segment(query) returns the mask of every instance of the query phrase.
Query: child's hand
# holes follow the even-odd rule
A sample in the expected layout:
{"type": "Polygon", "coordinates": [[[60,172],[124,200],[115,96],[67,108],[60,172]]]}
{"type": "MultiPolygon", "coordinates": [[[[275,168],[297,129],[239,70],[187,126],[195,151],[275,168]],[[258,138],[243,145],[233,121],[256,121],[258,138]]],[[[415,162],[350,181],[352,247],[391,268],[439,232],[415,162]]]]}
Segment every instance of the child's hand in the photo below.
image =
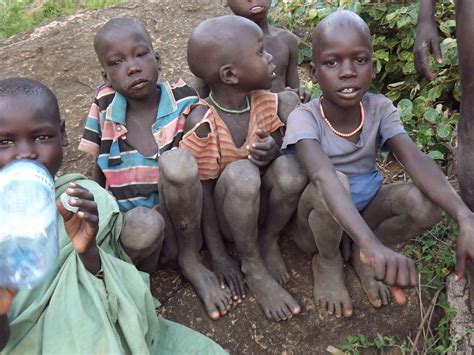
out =
{"type": "Polygon", "coordinates": [[[98,229],[99,220],[98,215],[97,205],[92,194],[88,190],[77,184],[73,183],[69,183],[66,191],[67,195],[73,197],[69,200],[69,204],[79,208],[76,214],[65,209],[59,198],[56,203],[58,209],[64,220],[65,228],[69,238],[78,254],[82,254],[88,251],[91,247],[95,246],[95,240],[98,229]]]}
{"type": "Polygon", "coordinates": [[[467,219],[460,222],[460,231],[456,247],[456,254],[455,281],[459,281],[463,278],[465,271],[466,267],[466,263],[469,259],[474,262],[474,214],[470,214],[470,215],[467,219]]]}
{"type": "Polygon", "coordinates": [[[434,80],[435,76],[432,72],[429,63],[429,54],[432,54],[438,64],[442,64],[443,60],[442,59],[440,47],[438,30],[435,22],[426,20],[418,22],[418,29],[416,34],[416,38],[413,51],[414,51],[415,67],[424,77],[430,81],[434,80]]]}
{"type": "Polygon", "coordinates": [[[0,286],[0,316],[6,315],[8,312],[11,306],[13,298],[16,294],[16,290],[12,288],[8,288],[6,287],[0,286]]]}
{"type": "Polygon", "coordinates": [[[373,268],[376,279],[392,287],[392,294],[397,302],[402,304],[406,302],[402,288],[408,288],[415,287],[418,282],[418,273],[414,262],[410,259],[399,253],[397,253],[377,242],[375,243],[371,243],[364,246],[361,245],[360,256],[362,262],[373,268]]]}
{"type": "Polygon", "coordinates": [[[257,129],[256,131],[257,139],[251,145],[246,147],[249,153],[248,159],[258,167],[264,167],[269,165],[280,153],[280,149],[268,132],[262,129],[257,129]]]}
{"type": "Polygon", "coordinates": [[[223,255],[218,259],[212,259],[212,270],[216,276],[222,289],[227,286],[231,291],[233,301],[237,301],[239,304],[246,296],[244,283],[244,279],[239,266],[232,258],[227,255],[223,255]]]}
{"type": "Polygon", "coordinates": [[[305,103],[311,100],[311,96],[308,91],[307,93],[305,86],[301,85],[298,87],[300,88],[294,89],[290,87],[286,87],[285,90],[295,92],[298,96],[301,102],[304,103],[305,103]]]}

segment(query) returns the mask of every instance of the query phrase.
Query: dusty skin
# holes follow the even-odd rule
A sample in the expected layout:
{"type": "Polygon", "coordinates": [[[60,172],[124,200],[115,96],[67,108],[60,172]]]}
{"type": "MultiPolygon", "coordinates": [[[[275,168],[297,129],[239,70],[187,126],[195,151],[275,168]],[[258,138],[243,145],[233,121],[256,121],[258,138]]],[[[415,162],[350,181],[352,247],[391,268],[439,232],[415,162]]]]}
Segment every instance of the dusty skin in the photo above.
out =
{"type": "MultiPolygon", "coordinates": [[[[391,335],[403,340],[408,336],[414,338],[420,321],[418,300],[415,290],[408,292],[408,304],[402,308],[391,302],[388,306],[377,309],[370,306],[351,267],[345,266],[345,281],[353,302],[354,314],[348,319],[329,316],[314,306],[311,265],[312,255],[302,253],[287,234],[282,234],[280,248],[291,278],[285,286],[302,307],[300,315],[287,322],[271,322],[264,315],[254,297],[249,294],[242,304],[217,322],[210,320],[200,299],[189,283],[173,269],[163,269],[152,275],[152,291],[162,304],[158,311],[167,318],[188,326],[211,337],[233,353],[247,353],[270,354],[286,352],[291,353],[324,353],[329,345],[337,346],[345,342],[347,336],[363,333],[372,338],[382,330],[385,335],[391,335]]],[[[31,32],[0,42],[0,52],[2,60],[2,78],[18,75],[36,78],[53,88],[61,103],[61,111],[66,120],[70,144],[66,149],[61,173],[78,172],[90,174],[92,161],[84,154],[76,150],[94,90],[101,80],[100,69],[91,44],[98,27],[111,17],[130,16],[142,20],[152,35],[154,46],[159,49],[162,57],[162,79],[172,80],[181,73],[187,83],[192,82],[192,77],[185,65],[187,36],[197,23],[212,16],[221,15],[230,11],[222,6],[222,2],[206,4],[181,0],[170,2],[153,2],[147,1],[125,3],[102,11],[87,11],[62,18],[38,28],[31,32]]],[[[388,176],[394,176],[399,169],[394,167],[388,176]]],[[[307,75],[307,67],[301,69],[300,75],[307,75]]],[[[207,264],[208,258],[205,252],[203,260],[207,264]]],[[[236,254],[235,249],[231,249],[232,255],[236,254]]]]}

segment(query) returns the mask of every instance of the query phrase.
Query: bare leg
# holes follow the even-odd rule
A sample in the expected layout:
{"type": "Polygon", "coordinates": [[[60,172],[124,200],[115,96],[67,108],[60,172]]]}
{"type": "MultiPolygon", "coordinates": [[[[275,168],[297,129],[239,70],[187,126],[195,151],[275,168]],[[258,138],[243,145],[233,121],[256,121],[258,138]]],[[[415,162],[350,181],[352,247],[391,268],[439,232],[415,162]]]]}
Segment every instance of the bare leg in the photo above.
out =
{"type": "Polygon", "coordinates": [[[239,160],[228,165],[219,178],[214,191],[215,206],[222,232],[235,242],[242,260],[242,269],[249,287],[268,318],[276,320],[285,320],[300,312],[300,308],[294,298],[273,279],[266,268],[260,254],[258,244],[258,219],[260,192],[260,176],[258,168],[247,160],[239,160]]]}
{"type": "Polygon", "coordinates": [[[199,252],[202,246],[203,240],[201,233],[200,225],[202,202],[202,190],[198,175],[197,163],[190,153],[183,150],[177,149],[163,154],[160,158],[160,197],[167,210],[166,217],[171,219],[174,235],[177,241],[179,252],[178,261],[183,275],[192,285],[204,304],[209,316],[213,319],[218,319],[228,311],[232,302],[229,288],[222,289],[215,275],[201,263],[199,252]]]}
{"type": "MultiPolygon", "coordinates": [[[[343,262],[339,249],[339,245],[343,231],[329,212],[318,187],[311,183],[305,189],[298,205],[296,227],[294,235],[296,244],[304,251],[312,253],[317,250],[320,254],[315,254],[312,261],[312,268],[314,279],[314,285],[313,292],[316,304],[320,304],[330,314],[334,314],[339,318],[342,314],[346,317],[351,316],[353,311],[352,302],[344,281],[343,262]]],[[[337,173],[342,183],[349,190],[347,178],[343,174],[337,173]]]]}
{"type": "Polygon", "coordinates": [[[472,1],[468,0],[458,0],[456,4],[456,31],[458,44],[459,64],[461,87],[461,113],[458,125],[458,130],[457,174],[459,179],[461,197],[470,209],[474,211],[474,182],[472,178],[474,174],[474,156],[472,152],[474,149],[474,93],[473,89],[474,85],[474,48],[471,42],[474,35],[474,23],[472,19],[474,15],[474,5],[472,1]]]}
{"type": "MultiPolygon", "coordinates": [[[[374,199],[362,214],[368,225],[385,245],[392,246],[396,244],[405,242],[421,234],[435,224],[439,219],[442,212],[412,183],[395,183],[383,186],[374,199]]],[[[359,246],[353,243],[352,263],[370,303],[375,307],[379,307],[388,304],[390,295],[389,287],[375,280],[372,269],[361,262],[359,246]]]]}
{"type": "Polygon", "coordinates": [[[139,270],[151,273],[156,270],[164,237],[164,221],[162,217],[156,210],[143,207],[136,207],[124,213],[124,224],[121,232],[120,239],[123,249],[132,260],[139,270]]]}
{"type": "Polygon", "coordinates": [[[266,215],[259,234],[259,245],[261,254],[266,266],[272,277],[281,284],[287,282],[290,278],[289,274],[279,248],[278,242],[279,234],[290,218],[296,209],[299,197],[307,184],[307,180],[295,156],[288,155],[284,155],[274,161],[265,174],[262,180],[262,198],[266,204],[266,215]]]}

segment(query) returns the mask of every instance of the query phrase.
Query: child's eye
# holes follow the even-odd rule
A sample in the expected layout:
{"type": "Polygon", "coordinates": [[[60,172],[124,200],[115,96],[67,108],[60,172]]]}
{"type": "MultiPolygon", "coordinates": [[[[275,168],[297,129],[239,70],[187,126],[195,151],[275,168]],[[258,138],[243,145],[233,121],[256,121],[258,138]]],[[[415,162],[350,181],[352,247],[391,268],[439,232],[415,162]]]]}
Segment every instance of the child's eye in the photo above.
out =
{"type": "Polygon", "coordinates": [[[111,60],[109,63],[110,66],[116,66],[120,64],[121,62],[121,61],[117,59],[118,60],[111,60]]]}
{"type": "Polygon", "coordinates": [[[362,57],[360,58],[356,58],[355,62],[357,63],[355,64],[364,64],[368,62],[368,58],[362,57]]]}
{"type": "Polygon", "coordinates": [[[335,60],[327,60],[324,64],[329,67],[333,67],[337,66],[337,61],[335,60]]]}
{"type": "Polygon", "coordinates": [[[36,137],[36,140],[39,141],[43,141],[48,139],[51,138],[50,136],[46,135],[40,135],[36,137]]]}
{"type": "Polygon", "coordinates": [[[13,145],[13,141],[6,139],[0,139],[0,147],[7,147],[13,145]]]}
{"type": "Polygon", "coordinates": [[[144,52],[140,52],[136,55],[139,57],[142,57],[147,55],[149,52],[147,51],[142,51],[144,52]]]}

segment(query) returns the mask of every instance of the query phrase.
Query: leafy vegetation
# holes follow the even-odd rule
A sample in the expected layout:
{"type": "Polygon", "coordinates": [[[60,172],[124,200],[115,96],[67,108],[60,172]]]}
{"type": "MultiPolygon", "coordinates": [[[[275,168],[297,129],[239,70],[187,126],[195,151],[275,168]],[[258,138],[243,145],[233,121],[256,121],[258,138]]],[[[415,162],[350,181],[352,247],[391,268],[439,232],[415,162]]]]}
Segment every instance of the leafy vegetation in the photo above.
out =
{"type": "MultiPolygon", "coordinates": [[[[399,111],[405,127],[419,147],[441,163],[449,162],[453,156],[455,141],[454,129],[459,117],[458,113],[460,93],[460,86],[458,74],[457,51],[456,41],[454,37],[455,28],[454,17],[454,0],[437,0],[436,17],[440,30],[441,46],[444,63],[438,66],[433,60],[431,64],[437,75],[433,82],[429,82],[418,74],[415,70],[412,49],[414,43],[418,10],[418,2],[402,2],[392,3],[387,1],[359,0],[328,0],[324,1],[308,0],[274,0],[275,9],[272,19],[281,26],[293,31],[302,37],[298,62],[311,61],[311,30],[323,18],[337,9],[347,9],[358,13],[368,24],[372,34],[376,64],[377,76],[374,81],[372,91],[383,93],[394,101],[399,111]]],[[[320,94],[316,84],[306,83],[314,96],[320,94]]]]}
{"type": "Polygon", "coordinates": [[[89,8],[98,9],[122,2],[124,0],[85,0],[81,1],[75,0],[64,0],[60,1],[52,0],[41,1],[29,0],[8,0],[4,1],[0,0],[0,40],[31,29],[46,20],[58,17],[63,15],[72,13],[81,9],[89,8]]]}

